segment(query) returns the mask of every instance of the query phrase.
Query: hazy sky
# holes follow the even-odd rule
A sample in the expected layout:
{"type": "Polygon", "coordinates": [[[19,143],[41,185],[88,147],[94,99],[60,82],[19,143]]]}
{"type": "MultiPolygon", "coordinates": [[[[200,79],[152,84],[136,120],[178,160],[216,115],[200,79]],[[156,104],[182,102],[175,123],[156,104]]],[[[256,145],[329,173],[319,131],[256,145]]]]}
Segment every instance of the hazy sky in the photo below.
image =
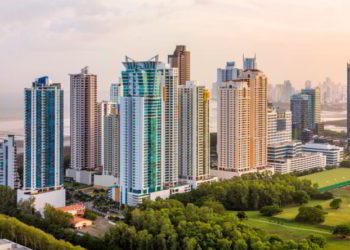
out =
{"type": "Polygon", "coordinates": [[[98,74],[100,97],[106,97],[110,82],[116,82],[122,68],[121,62],[126,54],[137,60],[149,59],[157,53],[164,62],[167,55],[173,51],[176,44],[185,44],[192,53],[192,78],[210,87],[216,76],[216,68],[224,66],[226,61],[235,60],[241,66],[243,53],[248,56],[256,54],[259,68],[266,73],[271,83],[276,84],[288,79],[300,88],[308,78],[317,84],[327,76],[338,82],[345,82],[345,73],[346,63],[350,57],[350,1],[344,0],[181,0],[0,0],[0,117],[5,108],[20,107],[23,96],[23,88],[30,85],[34,78],[43,75],[49,75],[54,82],[61,82],[67,91],[69,87],[68,73],[78,73],[83,66],[89,65],[91,72],[98,74]]]}

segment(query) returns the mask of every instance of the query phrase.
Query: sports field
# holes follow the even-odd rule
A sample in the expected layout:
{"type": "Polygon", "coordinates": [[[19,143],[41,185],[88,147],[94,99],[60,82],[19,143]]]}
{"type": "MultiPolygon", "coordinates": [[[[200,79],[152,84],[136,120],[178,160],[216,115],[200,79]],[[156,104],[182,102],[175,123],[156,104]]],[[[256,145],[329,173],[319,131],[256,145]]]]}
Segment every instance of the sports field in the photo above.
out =
{"type": "Polygon", "coordinates": [[[312,181],[314,183],[318,183],[318,184],[320,188],[332,185],[338,183],[350,180],[350,168],[338,168],[336,169],[328,170],[308,175],[299,177],[301,179],[308,179],[312,181]]]}
{"type": "Polygon", "coordinates": [[[317,235],[321,235],[326,238],[327,241],[326,250],[346,250],[350,249],[350,240],[341,239],[332,235],[331,230],[336,225],[346,223],[350,223],[350,188],[341,188],[339,189],[335,189],[331,191],[335,196],[341,198],[343,202],[340,209],[335,210],[330,208],[329,205],[330,200],[326,201],[319,201],[315,200],[311,201],[306,205],[310,206],[321,205],[327,213],[325,222],[320,225],[311,225],[295,222],[294,219],[297,214],[299,206],[294,206],[283,208],[283,212],[273,217],[262,217],[258,211],[251,211],[247,212],[248,218],[245,223],[257,228],[261,229],[270,234],[275,234],[285,239],[301,240],[311,234],[317,235]]]}

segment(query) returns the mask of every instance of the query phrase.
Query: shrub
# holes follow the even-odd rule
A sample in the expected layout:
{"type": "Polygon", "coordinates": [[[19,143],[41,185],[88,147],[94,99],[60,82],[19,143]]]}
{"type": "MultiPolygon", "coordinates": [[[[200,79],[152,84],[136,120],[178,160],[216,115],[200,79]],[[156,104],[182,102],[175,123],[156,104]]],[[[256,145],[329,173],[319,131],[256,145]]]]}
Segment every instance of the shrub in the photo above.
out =
{"type": "Polygon", "coordinates": [[[241,220],[248,219],[248,218],[247,214],[243,211],[239,211],[236,216],[238,217],[236,218],[239,218],[241,220]]]}
{"type": "Polygon", "coordinates": [[[341,205],[342,201],[340,198],[336,198],[332,200],[329,205],[330,205],[331,208],[335,209],[339,209],[341,205]]]}
{"type": "Polygon", "coordinates": [[[277,214],[282,212],[283,211],[279,206],[275,205],[270,205],[268,206],[264,206],[264,207],[260,209],[260,213],[265,216],[269,216],[269,217],[277,214]]]}
{"type": "Polygon", "coordinates": [[[312,224],[318,224],[324,222],[325,218],[325,212],[321,209],[318,207],[309,207],[303,206],[299,208],[299,212],[296,217],[295,220],[299,222],[311,223],[312,224]]]}
{"type": "Polygon", "coordinates": [[[349,236],[350,236],[350,224],[340,224],[342,225],[338,225],[334,228],[333,233],[335,235],[342,236],[340,237],[345,238],[349,236]]]}
{"type": "Polygon", "coordinates": [[[333,199],[334,195],[330,192],[326,191],[327,192],[320,193],[316,193],[312,195],[313,200],[314,199],[325,200],[333,199]]]}
{"type": "Polygon", "coordinates": [[[326,240],[323,236],[315,235],[317,236],[313,235],[310,235],[306,238],[313,243],[317,244],[320,248],[324,248],[326,244],[326,240]]]}
{"type": "Polygon", "coordinates": [[[92,220],[92,221],[96,220],[98,216],[97,215],[95,212],[88,210],[86,210],[84,214],[84,218],[89,219],[87,220],[92,220]]]}

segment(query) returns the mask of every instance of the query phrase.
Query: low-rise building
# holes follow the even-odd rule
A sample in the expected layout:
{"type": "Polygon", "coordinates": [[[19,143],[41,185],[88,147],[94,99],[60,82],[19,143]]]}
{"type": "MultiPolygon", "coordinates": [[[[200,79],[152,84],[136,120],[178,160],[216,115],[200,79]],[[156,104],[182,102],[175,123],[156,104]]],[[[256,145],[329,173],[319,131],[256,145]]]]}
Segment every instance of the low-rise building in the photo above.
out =
{"type": "Polygon", "coordinates": [[[338,166],[339,164],[343,159],[344,153],[344,148],[333,145],[328,144],[312,143],[307,143],[302,146],[302,148],[303,152],[316,153],[322,153],[325,157],[326,155],[326,165],[329,166],[338,166]]]}
{"type": "Polygon", "coordinates": [[[303,153],[291,158],[279,158],[272,160],[269,161],[270,166],[274,168],[275,172],[283,174],[295,172],[300,172],[316,168],[325,168],[326,166],[326,156],[320,153],[303,153]]]}
{"type": "Polygon", "coordinates": [[[63,207],[57,208],[57,209],[67,213],[69,213],[74,216],[83,216],[85,213],[86,208],[84,204],[82,203],[77,203],[75,204],[70,205],[63,207]]]}

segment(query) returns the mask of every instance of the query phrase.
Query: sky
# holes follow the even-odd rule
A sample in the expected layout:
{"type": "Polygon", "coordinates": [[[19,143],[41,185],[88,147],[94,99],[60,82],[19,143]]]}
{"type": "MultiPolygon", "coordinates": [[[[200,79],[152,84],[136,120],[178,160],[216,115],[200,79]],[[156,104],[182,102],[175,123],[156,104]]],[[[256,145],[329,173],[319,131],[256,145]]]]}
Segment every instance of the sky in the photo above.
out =
{"type": "Polygon", "coordinates": [[[248,57],[256,54],[259,69],[265,72],[271,84],[276,84],[288,79],[298,88],[303,87],[305,80],[310,80],[314,83],[322,82],[327,76],[335,81],[345,83],[346,71],[346,64],[350,58],[350,1],[344,0],[150,0],[0,0],[0,118],[22,109],[23,89],[30,86],[33,80],[40,76],[49,75],[53,82],[60,82],[69,97],[69,73],[78,73],[82,67],[89,66],[91,72],[98,75],[99,100],[108,98],[109,83],[118,81],[122,67],[121,63],[126,55],[136,60],[144,60],[159,54],[161,60],[166,61],[167,55],[172,53],[177,44],[184,44],[191,52],[191,78],[210,88],[216,77],[216,69],[225,65],[226,61],[235,61],[241,67],[243,54],[248,57]]]}

